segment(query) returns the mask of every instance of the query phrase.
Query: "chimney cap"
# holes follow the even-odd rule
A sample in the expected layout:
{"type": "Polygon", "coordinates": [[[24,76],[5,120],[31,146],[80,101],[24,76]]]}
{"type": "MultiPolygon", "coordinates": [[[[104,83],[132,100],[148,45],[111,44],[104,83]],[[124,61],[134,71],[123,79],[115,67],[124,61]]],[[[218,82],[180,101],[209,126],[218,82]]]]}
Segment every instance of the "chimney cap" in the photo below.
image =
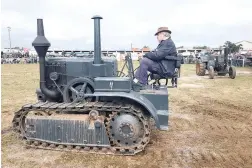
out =
{"type": "Polygon", "coordinates": [[[43,19],[37,19],[37,36],[33,42],[32,41],[32,46],[37,47],[37,46],[40,47],[50,47],[51,44],[50,43],[46,38],[44,34],[44,32],[43,19]]]}
{"type": "Polygon", "coordinates": [[[95,15],[90,19],[104,19],[99,15],[95,15]]]}

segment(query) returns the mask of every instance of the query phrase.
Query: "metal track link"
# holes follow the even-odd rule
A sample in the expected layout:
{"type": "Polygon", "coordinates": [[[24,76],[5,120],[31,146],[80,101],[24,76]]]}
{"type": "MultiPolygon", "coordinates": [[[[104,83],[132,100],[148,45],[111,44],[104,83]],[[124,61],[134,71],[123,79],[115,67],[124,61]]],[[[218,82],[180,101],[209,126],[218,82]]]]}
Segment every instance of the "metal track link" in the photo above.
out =
{"type": "Polygon", "coordinates": [[[16,112],[12,122],[14,131],[19,133],[21,139],[25,139],[25,143],[27,148],[35,148],[51,150],[69,151],[84,152],[102,154],[125,155],[134,155],[144,150],[150,139],[150,131],[149,120],[144,115],[143,110],[135,105],[122,103],[117,101],[111,102],[101,102],[96,101],[96,102],[63,103],[45,102],[38,102],[34,104],[28,104],[23,106],[20,110],[16,112]],[[25,129],[22,123],[27,115],[31,112],[35,112],[35,115],[45,115],[50,116],[72,111],[77,112],[81,114],[87,114],[91,110],[96,110],[104,114],[105,111],[105,124],[108,135],[111,143],[111,147],[92,146],[78,145],[60,144],[43,141],[32,140],[28,140],[25,136],[25,129]],[[133,146],[121,146],[114,142],[111,138],[109,130],[107,126],[112,116],[121,111],[127,112],[139,117],[139,120],[143,121],[145,135],[140,142],[133,146]]]}

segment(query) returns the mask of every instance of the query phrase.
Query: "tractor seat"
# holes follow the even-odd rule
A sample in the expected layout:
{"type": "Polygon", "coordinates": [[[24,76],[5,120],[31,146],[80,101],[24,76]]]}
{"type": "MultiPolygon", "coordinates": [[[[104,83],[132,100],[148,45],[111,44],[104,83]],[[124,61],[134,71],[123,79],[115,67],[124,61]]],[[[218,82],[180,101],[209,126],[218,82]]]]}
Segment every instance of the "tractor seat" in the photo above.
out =
{"type": "Polygon", "coordinates": [[[157,84],[160,85],[161,85],[160,80],[165,79],[165,85],[169,84],[168,83],[168,80],[171,79],[172,88],[177,87],[177,78],[179,77],[178,73],[179,75],[179,70],[175,72],[174,73],[172,76],[167,76],[165,77],[155,73],[148,74],[150,75],[150,79],[155,81],[151,84],[155,85],[157,84]]]}
{"type": "Polygon", "coordinates": [[[151,78],[155,80],[158,80],[164,78],[158,74],[152,73],[151,76],[152,74],[151,78]]]}
{"type": "Polygon", "coordinates": [[[155,80],[164,79],[168,78],[169,79],[177,77],[179,77],[179,70],[180,69],[176,68],[175,67],[174,72],[172,75],[165,76],[159,75],[161,74],[151,73],[151,78],[155,80]]]}
{"type": "Polygon", "coordinates": [[[177,78],[181,77],[180,76],[180,72],[181,62],[183,65],[182,59],[183,61],[182,56],[178,55],[179,56],[167,56],[166,59],[170,61],[168,62],[171,68],[171,72],[168,74],[164,76],[156,73],[153,73],[149,74],[151,80],[155,80],[156,81],[152,84],[157,84],[161,85],[159,80],[164,79],[166,80],[165,85],[169,84],[168,83],[168,79],[171,79],[172,87],[177,87],[177,78]]]}

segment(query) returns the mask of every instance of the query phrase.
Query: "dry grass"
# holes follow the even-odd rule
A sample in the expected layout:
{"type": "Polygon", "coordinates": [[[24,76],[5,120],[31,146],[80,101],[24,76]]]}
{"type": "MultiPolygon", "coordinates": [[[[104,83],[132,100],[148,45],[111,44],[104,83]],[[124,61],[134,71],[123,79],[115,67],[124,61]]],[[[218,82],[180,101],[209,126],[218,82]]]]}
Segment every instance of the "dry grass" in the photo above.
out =
{"type": "MultiPolygon", "coordinates": [[[[89,154],[27,149],[23,148],[22,142],[18,139],[14,133],[10,132],[2,134],[2,166],[5,167],[96,167],[166,167],[252,167],[252,113],[252,89],[251,85],[252,81],[252,68],[237,68],[238,76],[233,80],[226,77],[217,77],[213,80],[208,79],[208,77],[199,77],[195,75],[195,70],[194,65],[183,65],[181,77],[179,81],[179,88],[169,90],[170,110],[170,130],[166,132],[158,131],[154,131],[151,142],[144,152],[132,157],[112,156],[89,154]]],[[[11,125],[13,113],[19,109],[22,105],[27,103],[36,102],[35,90],[39,85],[39,76],[38,65],[10,65],[4,64],[2,68],[2,130],[8,129],[11,125]]]]}

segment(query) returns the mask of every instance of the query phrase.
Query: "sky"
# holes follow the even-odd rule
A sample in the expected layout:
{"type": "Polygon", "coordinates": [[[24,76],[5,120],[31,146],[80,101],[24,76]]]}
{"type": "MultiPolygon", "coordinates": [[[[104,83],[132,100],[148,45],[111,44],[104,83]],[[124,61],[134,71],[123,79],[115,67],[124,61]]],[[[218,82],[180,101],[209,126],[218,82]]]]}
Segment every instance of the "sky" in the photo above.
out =
{"type": "Polygon", "coordinates": [[[129,50],[131,46],[141,48],[146,45],[154,49],[158,44],[156,37],[154,35],[159,27],[163,26],[167,26],[172,32],[171,36],[176,46],[203,46],[218,47],[226,41],[236,42],[244,40],[252,41],[252,0],[154,0],[91,0],[10,0],[1,0],[1,48],[9,47],[8,26],[11,26],[11,39],[12,47],[24,47],[32,49],[32,42],[36,36],[36,19],[39,18],[43,19],[46,38],[50,41],[52,49],[80,49],[93,50],[94,46],[93,41],[94,36],[92,15],[99,15],[103,17],[101,21],[101,44],[102,50],[122,49],[129,50]]]}

